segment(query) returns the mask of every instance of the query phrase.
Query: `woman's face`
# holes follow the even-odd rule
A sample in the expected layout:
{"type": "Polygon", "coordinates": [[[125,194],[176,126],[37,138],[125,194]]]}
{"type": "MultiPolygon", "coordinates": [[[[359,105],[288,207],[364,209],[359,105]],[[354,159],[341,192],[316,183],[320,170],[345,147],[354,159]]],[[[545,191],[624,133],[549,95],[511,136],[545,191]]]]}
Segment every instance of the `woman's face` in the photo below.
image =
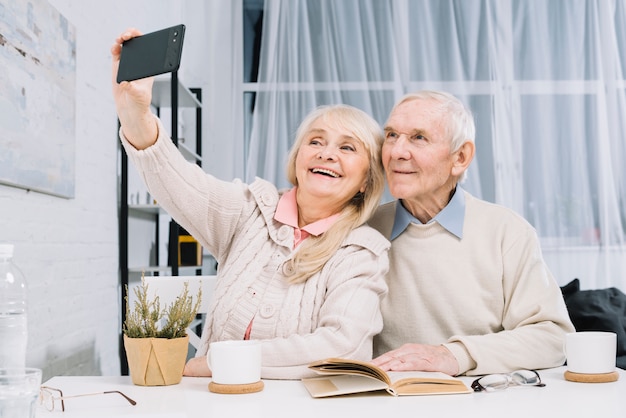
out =
{"type": "Polygon", "coordinates": [[[330,125],[320,118],[312,124],[300,146],[296,159],[296,175],[298,183],[298,203],[301,208],[305,205],[323,206],[330,211],[328,215],[339,212],[357,193],[365,191],[369,167],[369,155],[363,143],[349,131],[338,127],[336,123],[330,125]]]}

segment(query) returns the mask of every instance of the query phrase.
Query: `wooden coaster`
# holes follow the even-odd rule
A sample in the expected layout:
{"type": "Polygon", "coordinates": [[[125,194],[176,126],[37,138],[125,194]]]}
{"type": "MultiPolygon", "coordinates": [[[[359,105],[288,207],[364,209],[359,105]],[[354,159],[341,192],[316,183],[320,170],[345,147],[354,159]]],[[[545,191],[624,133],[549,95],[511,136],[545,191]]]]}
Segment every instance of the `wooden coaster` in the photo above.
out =
{"type": "Polygon", "coordinates": [[[600,383],[613,382],[619,380],[619,373],[616,371],[608,373],[596,374],[588,374],[576,373],[568,371],[564,371],[564,376],[566,380],[574,382],[589,383],[600,383]]]}
{"type": "Polygon", "coordinates": [[[209,391],[214,393],[225,394],[245,394],[258,392],[263,390],[264,384],[262,380],[258,380],[260,381],[254,383],[248,384],[222,384],[216,383],[211,381],[208,386],[209,391]]]}

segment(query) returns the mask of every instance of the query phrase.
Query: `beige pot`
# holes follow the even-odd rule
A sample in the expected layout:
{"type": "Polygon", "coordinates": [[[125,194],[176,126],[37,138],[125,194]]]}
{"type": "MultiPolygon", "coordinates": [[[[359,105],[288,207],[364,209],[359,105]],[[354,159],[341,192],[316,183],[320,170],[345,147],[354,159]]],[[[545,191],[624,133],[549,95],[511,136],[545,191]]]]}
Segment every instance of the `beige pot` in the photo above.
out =
{"type": "Polygon", "coordinates": [[[157,386],[172,385],[180,383],[187,357],[188,349],[188,336],[174,339],[158,338],[129,338],[124,334],[124,344],[131,377],[134,384],[144,386],[157,386]]]}

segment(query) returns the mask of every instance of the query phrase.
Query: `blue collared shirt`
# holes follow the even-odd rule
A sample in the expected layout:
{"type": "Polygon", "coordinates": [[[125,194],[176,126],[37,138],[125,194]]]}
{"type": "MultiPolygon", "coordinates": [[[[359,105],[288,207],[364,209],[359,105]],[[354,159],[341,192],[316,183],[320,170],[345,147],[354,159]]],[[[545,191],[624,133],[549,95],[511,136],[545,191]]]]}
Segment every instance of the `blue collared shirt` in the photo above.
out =
{"type": "MultiPolygon", "coordinates": [[[[444,228],[451,233],[461,239],[463,230],[465,211],[465,203],[464,192],[462,188],[457,186],[455,193],[448,204],[432,219],[427,223],[438,222],[444,228]]],[[[423,224],[416,218],[402,205],[400,200],[396,206],[396,210],[393,228],[391,235],[391,240],[395,239],[399,234],[403,232],[410,223],[423,224]]]]}

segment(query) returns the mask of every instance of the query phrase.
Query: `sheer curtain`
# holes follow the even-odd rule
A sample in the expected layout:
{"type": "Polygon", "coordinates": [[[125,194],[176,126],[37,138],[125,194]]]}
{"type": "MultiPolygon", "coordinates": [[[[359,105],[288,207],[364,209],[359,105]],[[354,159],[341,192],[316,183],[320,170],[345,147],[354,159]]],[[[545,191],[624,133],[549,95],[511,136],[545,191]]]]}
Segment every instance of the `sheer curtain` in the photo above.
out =
{"type": "Polygon", "coordinates": [[[249,150],[246,162],[247,181],[258,175],[286,188],[284,161],[300,119],[317,105],[342,102],[362,108],[383,124],[393,103],[404,93],[420,89],[442,89],[457,95],[473,109],[477,126],[477,154],[464,187],[478,197],[510,207],[532,222],[541,239],[544,255],[560,285],[580,277],[583,289],[616,286],[626,291],[626,168],[626,100],[624,74],[626,63],[626,7],[623,1],[603,0],[266,0],[256,94],[249,123],[249,150]]]}
{"type": "Polygon", "coordinates": [[[313,108],[322,104],[345,103],[359,106],[382,123],[395,97],[403,91],[400,85],[390,90],[380,88],[382,84],[397,83],[389,74],[396,71],[395,52],[388,47],[394,43],[393,34],[389,32],[393,21],[389,4],[377,0],[357,1],[273,1],[265,1],[262,43],[256,95],[254,102],[246,174],[248,182],[258,176],[274,182],[280,186],[288,186],[285,179],[285,157],[299,123],[313,108]]]}

